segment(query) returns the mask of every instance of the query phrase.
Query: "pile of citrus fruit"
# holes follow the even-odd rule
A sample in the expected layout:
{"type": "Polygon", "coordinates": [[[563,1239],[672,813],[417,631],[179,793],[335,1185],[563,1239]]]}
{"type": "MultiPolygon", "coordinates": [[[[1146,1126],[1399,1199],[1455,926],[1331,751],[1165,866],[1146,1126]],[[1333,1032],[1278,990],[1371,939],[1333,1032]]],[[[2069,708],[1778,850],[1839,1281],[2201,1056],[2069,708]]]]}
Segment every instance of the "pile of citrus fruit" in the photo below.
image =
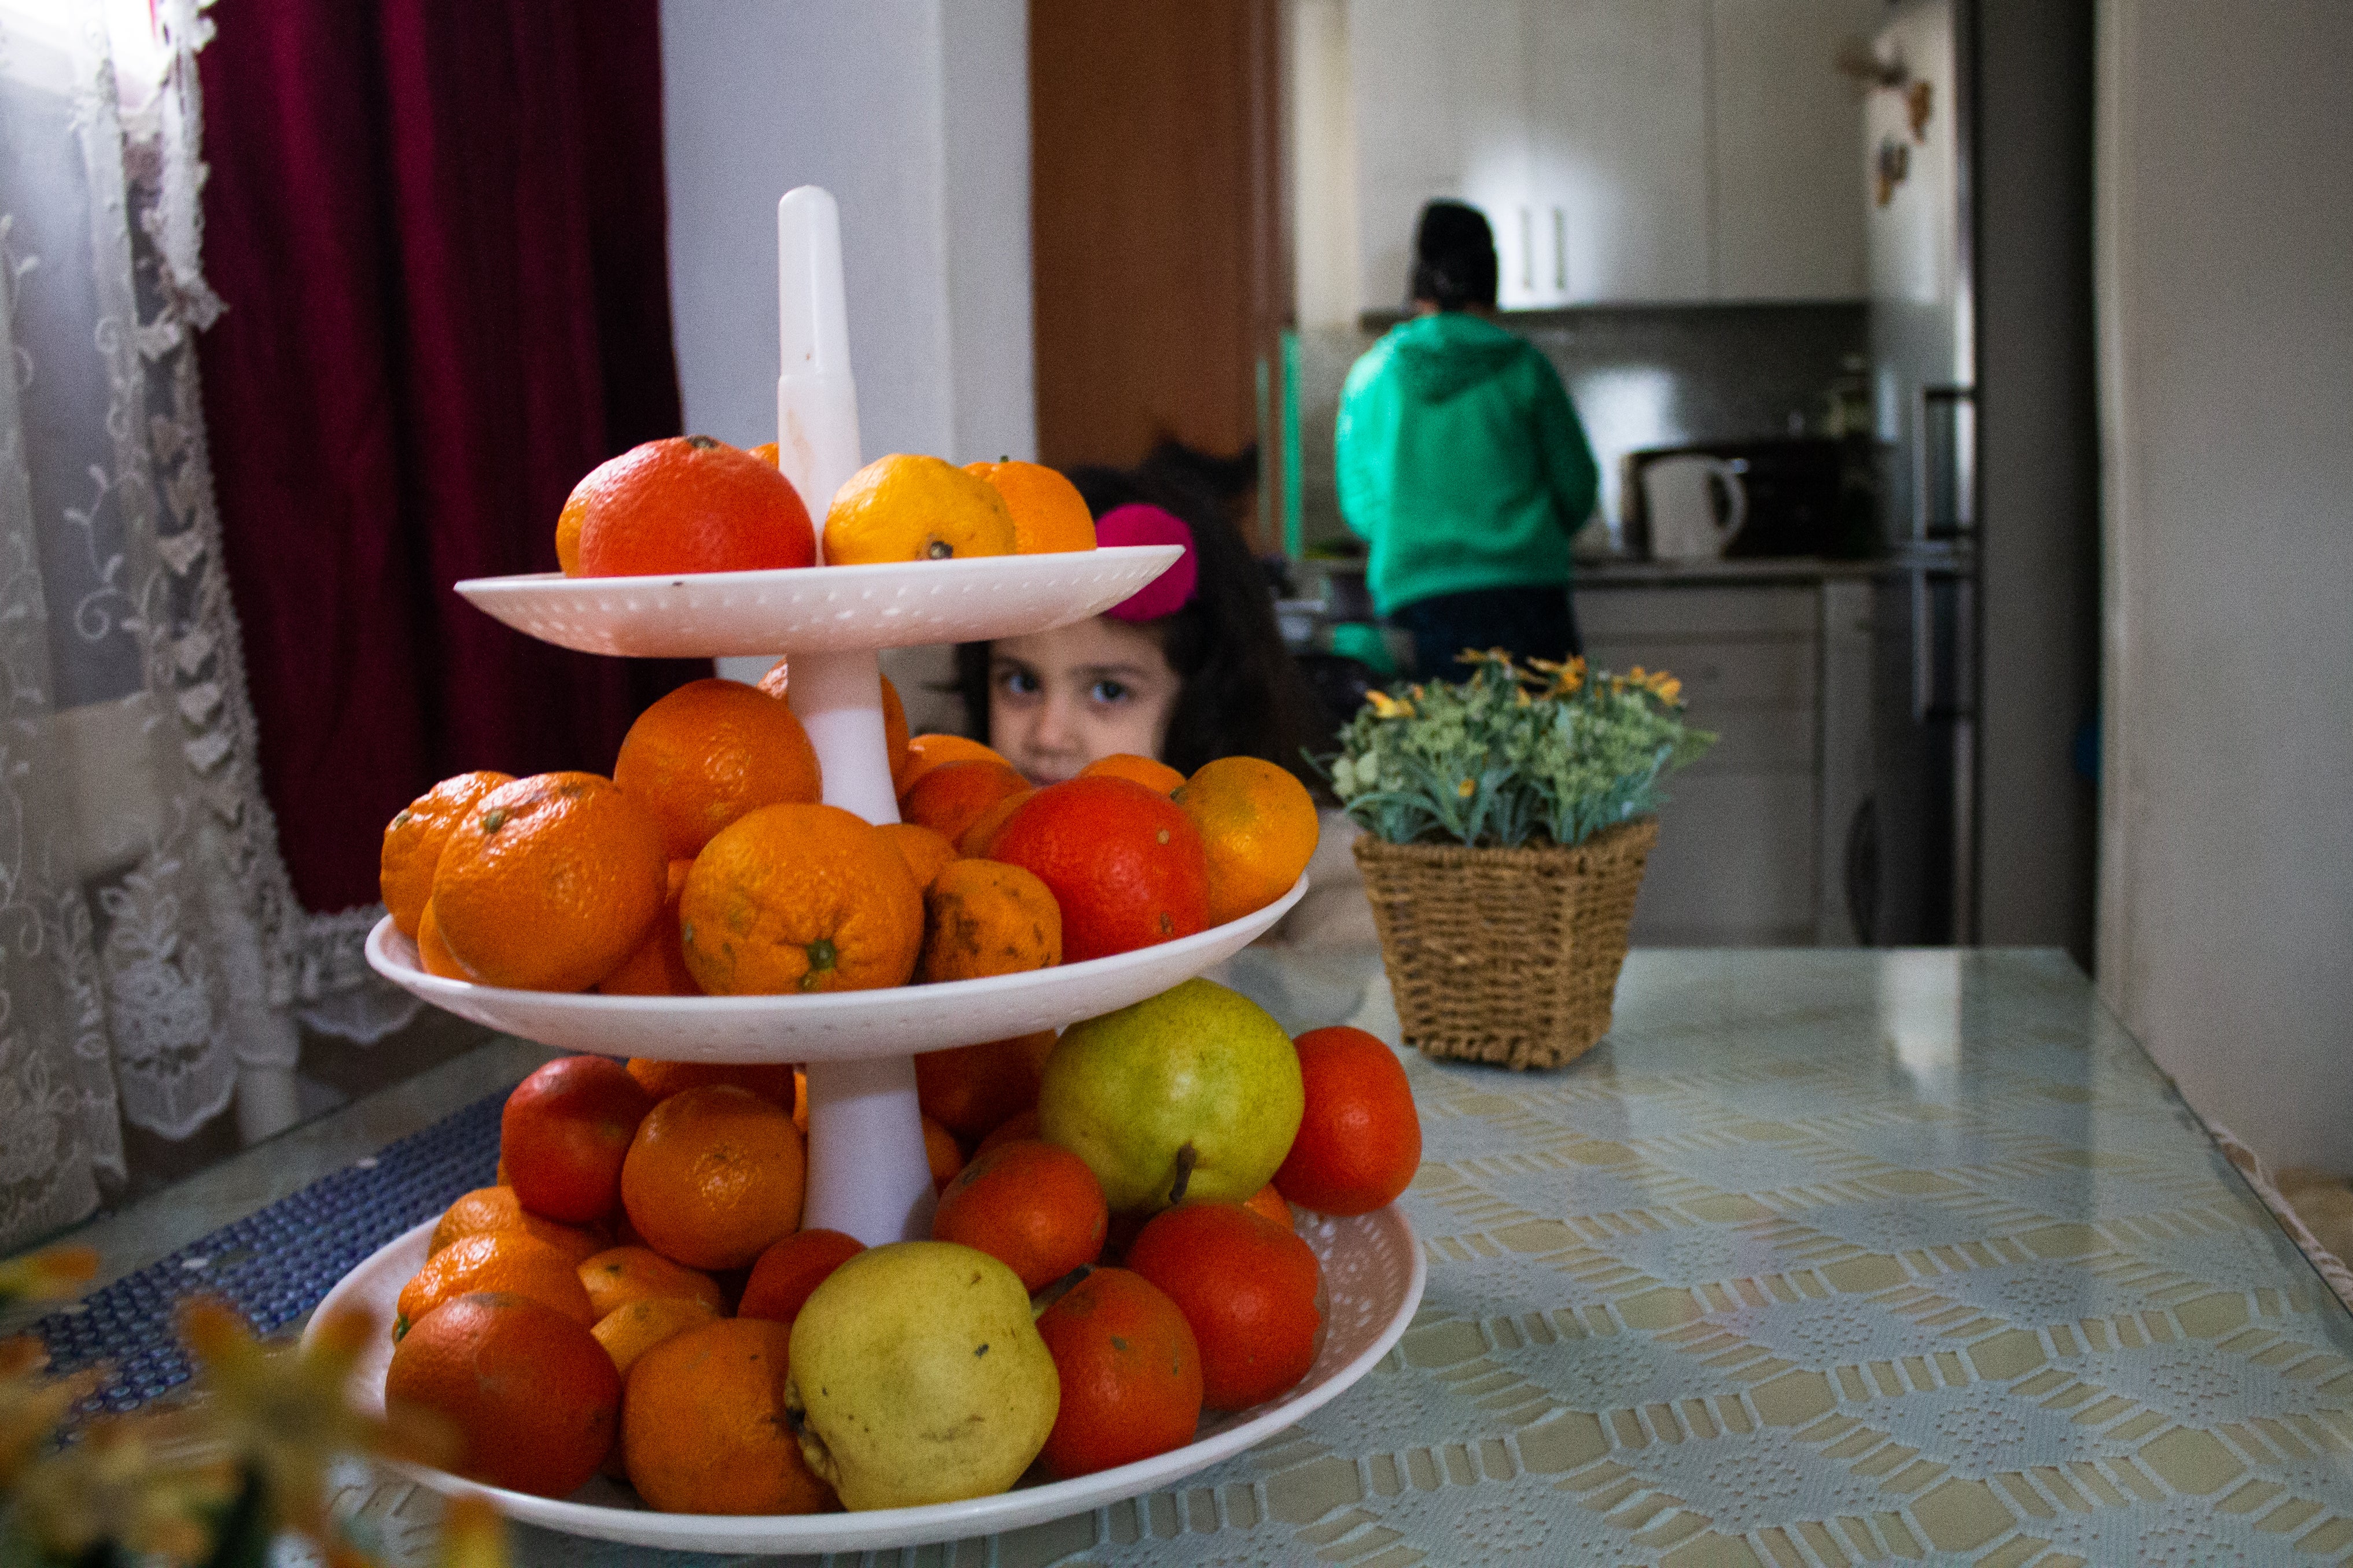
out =
{"type": "MultiPolygon", "coordinates": [[[[803,498],[777,468],[774,443],[746,450],[699,435],[649,441],[597,467],[577,484],[560,513],[554,540],[564,574],[590,577],[803,568],[818,563],[818,531],[803,498]]],[[[824,517],[824,564],[847,565],[1092,550],[1096,542],[1092,515],[1074,486],[1050,468],[1012,460],[955,467],[935,457],[892,453],[860,468],[833,497],[824,517]]]]}
{"type": "Polygon", "coordinates": [[[1318,816],[1304,786],[1276,765],[1248,757],[1218,759],[1187,778],[1145,758],[1106,758],[1078,778],[1037,789],[986,745],[949,735],[907,737],[896,693],[884,682],[885,714],[903,822],[879,826],[820,800],[820,763],[784,695],[783,663],[758,687],[715,679],[691,682],[649,707],[625,737],[610,776],[563,772],[520,779],[481,771],[446,780],[395,816],[382,841],[381,889],[389,912],[430,973],[501,987],[636,994],[761,994],[860,989],[978,978],[1101,957],[1180,938],[1264,908],[1292,887],[1315,847],[1318,816]]]}
{"type": "Polygon", "coordinates": [[[838,1231],[802,1228],[806,1110],[791,1066],[708,1066],[573,1056],[547,1063],[513,1091],[503,1111],[499,1184],[463,1194],[439,1219],[426,1263],[400,1292],[386,1400],[433,1412],[457,1433],[468,1478],[550,1497],[567,1495],[603,1470],[664,1511],[766,1514],[916,1505],[1000,1492],[1033,1472],[1073,1478],[1189,1444],[1204,1411],[1245,1409],[1282,1394],[1312,1369],[1323,1332],[1320,1262],[1294,1228],[1293,1204],[1330,1215],[1367,1213],[1397,1197],[1418,1169],[1421,1132],[1402,1067],[1377,1038],[1343,1026],[1290,1038],[1247,998],[1198,979],[1063,1033],[936,1052],[916,1058],[926,1132],[943,1185],[931,1240],[867,1247],[838,1231]]]}

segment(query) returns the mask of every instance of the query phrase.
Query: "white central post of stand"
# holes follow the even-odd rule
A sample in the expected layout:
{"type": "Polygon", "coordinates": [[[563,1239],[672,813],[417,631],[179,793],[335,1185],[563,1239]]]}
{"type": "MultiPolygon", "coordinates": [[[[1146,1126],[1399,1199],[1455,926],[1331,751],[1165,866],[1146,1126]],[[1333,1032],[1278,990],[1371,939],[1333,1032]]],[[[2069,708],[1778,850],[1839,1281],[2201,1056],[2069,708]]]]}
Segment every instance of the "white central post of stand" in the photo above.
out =
{"type": "MultiPolygon", "coordinates": [[[[779,205],[780,375],[778,384],[778,462],[818,524],[835,491],[860,467],[856,395],[849,364],[838,209],[828,191],[804,185],[786,194],[779,205]]],[[[809,1104],[809,1167],[804,1226],[842,1231],[869,1245],[928,1237],[934,1198],[920,1121],[913,1061],[902,1056],[806,1063],[809,1104]]],[[[789,653],[787,697],[820,760],[824,800],[879,825],[899,821],[885,742],[878,659],[871,649],[789,653]]]]}

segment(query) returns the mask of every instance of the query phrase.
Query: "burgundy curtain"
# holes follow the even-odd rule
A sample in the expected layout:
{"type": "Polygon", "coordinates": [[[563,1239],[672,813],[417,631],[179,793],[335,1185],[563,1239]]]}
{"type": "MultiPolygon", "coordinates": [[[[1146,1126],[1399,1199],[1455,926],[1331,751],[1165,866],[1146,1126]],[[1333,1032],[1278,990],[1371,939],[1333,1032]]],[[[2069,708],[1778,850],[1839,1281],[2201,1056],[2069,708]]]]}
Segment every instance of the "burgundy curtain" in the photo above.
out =
{"type": "Polygon", "coordinates": [[[621,735],[644,703],[708,666],[636,663],[565,653],[508,631],[454,595],[462,577],[554,570],[553,525],[572,484],[604,458],[681,428],[668,300],[657,0],[221,0],[200,65],[210,178],[205,193],[206,274],[229,308],[201,342],[205,401],[231,591],[240,618],[265,784],[297,892],[315,910],[373,901],[381,831],[389,816],[439,778],[469,769],[608,771],[621,735]]]}

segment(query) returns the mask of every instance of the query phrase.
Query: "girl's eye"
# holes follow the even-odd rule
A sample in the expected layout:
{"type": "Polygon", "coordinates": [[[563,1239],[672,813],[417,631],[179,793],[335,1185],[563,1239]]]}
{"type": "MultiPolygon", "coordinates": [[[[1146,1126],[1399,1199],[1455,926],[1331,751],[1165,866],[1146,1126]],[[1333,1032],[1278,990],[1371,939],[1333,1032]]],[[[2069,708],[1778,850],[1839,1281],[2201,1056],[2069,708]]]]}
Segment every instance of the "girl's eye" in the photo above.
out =
{"type": "Polygon", "coordinates": [[[1096,680],[1089,689],[1090,700],[1107,705],[1116,704],[1126,700],[1130,695],[1129,689],[1121,682],[1114,679],[1106,679],[1096,680]]]}
{"type": "Polygon", "coordinates": [[[1011,695],[1027,696],[1037,694],[1040,688],[1035,675],[1025,669],[1014,668],[1001,671],[997,678],[999,688],[1011,695]]]}

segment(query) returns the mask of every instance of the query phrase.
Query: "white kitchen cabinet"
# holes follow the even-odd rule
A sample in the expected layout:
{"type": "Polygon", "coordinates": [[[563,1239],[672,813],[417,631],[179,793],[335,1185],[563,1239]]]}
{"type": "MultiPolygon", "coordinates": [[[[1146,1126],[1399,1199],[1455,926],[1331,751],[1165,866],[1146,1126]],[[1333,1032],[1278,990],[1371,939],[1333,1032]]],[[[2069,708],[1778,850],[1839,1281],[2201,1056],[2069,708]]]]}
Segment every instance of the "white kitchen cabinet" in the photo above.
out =
{"type": "Polygon", "coordinates": [[[1499,302],[1505,308],[1862,297],[1864,187],[1860,111],[1853,89],[1831,65],[1842,37],[1866,34],[1881,0],[1349,0],[1347,52],[1355,143],[1358,309],[1396,309],[1409,273],[1413,224],[1425,201],[1449,195],[1480,207],[1494,229],[1501,268],[1499,302]]]}
{"type": "Polygon", "coordinates": [[[1884,16],[1884,0],[1710,0],[1709,33],[1715,297],[1731,300],[1781,300],[1861,298],[1866,291],[1864,226],[1868,196],[1859,88],[1833,67],[1841,42],[1869,39],[1884,16]]]}
{"type": "Polygon", "coordinates": [[[1704,300],[1711,297],[1708,105],[1709,0],[1525,0],[1531,178],[1528,197],[1516,215],[1525,237],[1523,286],[1532,305],[1704,300]]]}

